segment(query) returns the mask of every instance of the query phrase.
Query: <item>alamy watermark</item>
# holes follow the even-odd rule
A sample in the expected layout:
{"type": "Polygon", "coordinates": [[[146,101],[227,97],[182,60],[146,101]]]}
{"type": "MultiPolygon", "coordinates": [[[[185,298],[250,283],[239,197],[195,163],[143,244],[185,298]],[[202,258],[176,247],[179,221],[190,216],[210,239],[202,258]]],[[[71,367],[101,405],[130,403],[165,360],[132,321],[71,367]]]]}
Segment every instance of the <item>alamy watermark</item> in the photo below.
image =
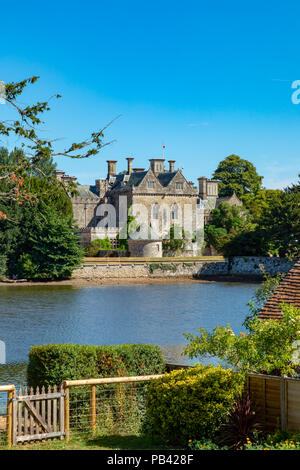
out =
{"type": "Polygon", "coordinates": [[[204,236],[204,209],[201,205],[189,204],[179,204],[174,200],[172,204],[162,203],[155,203],[146,205],[141,203],[134,203],[128,208],[126,196],[119,196],[117,207],[113,204],[108,203],[99,205],[96,210],[96,227],[105,230],[117,230],[121,239],[148,240],[169,239],[171,234],[173,239],[180,239],[184,238],[197,241],[198,245],[203,244],[204,236]]]}
{"type": "Polygon", "coordinates": [[[296,80],[292,82],[291,88],[294,89],[296,90],[292,93],[291,100],[293,104],[299,104],[300,102],[300,80],[296,80]]]}
{"type": "Polygon", "coordinates": [[[6,347],[5,342],[0,340],[0,364],[6,364],[6,347]]]}

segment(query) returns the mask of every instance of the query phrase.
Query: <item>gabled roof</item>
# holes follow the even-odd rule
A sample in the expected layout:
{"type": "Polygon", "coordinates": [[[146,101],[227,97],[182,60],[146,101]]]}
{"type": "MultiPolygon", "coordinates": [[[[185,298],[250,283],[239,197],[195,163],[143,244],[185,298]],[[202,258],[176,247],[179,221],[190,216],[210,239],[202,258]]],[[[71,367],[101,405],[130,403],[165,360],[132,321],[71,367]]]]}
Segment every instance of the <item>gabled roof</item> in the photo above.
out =
{"type": "Polygon", "coordinates": [[[76,197],[90,199],[99,199],[99,197],[97,193],[96,186],[83,185],[77,184],[76,191],[77,189],[78,195],[77,194],[76,197]]]}
{"type": "Polygon", "coordinates": [[[141,183],[148,171],[144,171],[142,172],[135,172],[131,173],[129,180],[127,184],[130,186],[137,186],[141,183]]]}
{"type": "Polygon", "coordinates": [[[159,173],[157,177],[162,186],[166,187],[167,186],[168,186],[172,179],[173,179],[177,172],[167,172],[163,173],[159,173]]]}
{"type": "Polygon", "coordinates": [[[235,192],[232,195],[224,197],[220,197],[217,199],[216,206],[217,207],[223,202],[227,202],[232,205],[241,205],[243,204],[241,200],[238,197],[235,192]]]}
{"type": "Polygon", "coordinates": [[[281,311],[280,306],[283,302],[289,304],[291,304],[300,309],[300,260],[298,260],[293,267],[288,273],[270,298],[260,312],[258,317],[261,319],[280,319],[282,315],[281,311]]]}

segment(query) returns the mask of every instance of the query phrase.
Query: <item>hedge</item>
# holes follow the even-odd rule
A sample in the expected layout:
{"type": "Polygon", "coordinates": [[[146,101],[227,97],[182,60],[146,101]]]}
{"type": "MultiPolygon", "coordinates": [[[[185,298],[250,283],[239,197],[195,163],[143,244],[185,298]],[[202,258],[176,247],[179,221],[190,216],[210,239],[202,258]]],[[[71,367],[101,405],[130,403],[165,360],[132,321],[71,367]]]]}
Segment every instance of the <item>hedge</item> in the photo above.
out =
{"type": "Polygon", "coordinates": [[[32,347],[29,353],[29,362],[27,371],[28,385],[33,387],[45,385],[59,385],[65,380],[120,376],[150,375],[163,373],[165,369],[165,363],[160,349],[158,346],[146,344],[130,344],[97,346],[72,344],[51,344],[32,347]]]}
{"type": "Polygon", "coordinates": [[[198,365],[190,369],[176,370],[158,379],[152,380],[148,387],[147,399],[146,418],[144,425],[145,431],[167,444],[178,445],[187,445],[189,440],[210,438],[214,436],[226,418],[235,402],[236,397],[240,394],[243,388],[243,377],[230,369],[225,370],[220,367],[198,365]]]}

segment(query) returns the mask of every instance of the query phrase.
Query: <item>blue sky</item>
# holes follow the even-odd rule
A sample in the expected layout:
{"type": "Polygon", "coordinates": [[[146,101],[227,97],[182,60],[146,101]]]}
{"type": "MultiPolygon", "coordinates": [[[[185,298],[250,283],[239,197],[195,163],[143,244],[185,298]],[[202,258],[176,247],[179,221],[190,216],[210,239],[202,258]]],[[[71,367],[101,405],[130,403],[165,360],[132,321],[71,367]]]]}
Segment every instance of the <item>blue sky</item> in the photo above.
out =
{"type": "MultiPolygon", "coordinates": [[[[125,156],[135,156],[134,167],[148,167],[148,158],[161,156],[162,141],[166,146],[165,159],[176,159],[176,167],[183,167],[187,179],[196,181],[197,176],[210,176],[222,159],[232,153],[252,161],[260,174],[264,175],[264,186],[278,189],[296,181],[300,168],[300,106],[292,103],[292,82],[300,78],[299,46],[300,40],[300,3],[295,1],[219,1],[210,2],[188,0],[184,2],[164,0],[140,1],[104,1],[68,2],[54,0],[45,4],[35,1],[20,2],[16,0],[12,6],[7,3],[1,6],[0,81],[18,81],[33,75],[40,75],[40,80],[22,98],[26,103],[47,98],[55,93],[60,93],[63,99],[53,103],[43,131],[49,138],[58,138],[57,149],[67,147],[71,142],[84,139],[93,131],[102,127],[117,115],[122,115],[106,132],[105,141],[117,140],[91,159],[76,161],[60,157],[58,167],[79,178],[82,184],[93,183],[95,178],[106,176],[106,159],[118,159],[118,172],[126,168],[125,156]]],[[[0,105],[0,119],[8,115],[7,105],[0,105]]],[[[12,146],[19,142],[3,140],[2,144],[12,146]]]]}

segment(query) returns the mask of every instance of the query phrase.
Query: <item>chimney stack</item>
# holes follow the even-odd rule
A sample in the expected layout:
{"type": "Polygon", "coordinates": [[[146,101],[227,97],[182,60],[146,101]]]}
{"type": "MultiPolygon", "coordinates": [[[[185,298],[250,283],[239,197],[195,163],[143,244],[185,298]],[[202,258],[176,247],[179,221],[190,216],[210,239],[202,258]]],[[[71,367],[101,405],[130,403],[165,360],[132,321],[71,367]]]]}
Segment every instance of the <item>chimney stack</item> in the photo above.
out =
{"type": "Polygon", "coordinates": [[[128,163],[128,167],[127,174],[130,175],[131,175],[132,171],[133,171],[132,168],[132,163],[134,159],[135,158],[129,157],[126,158],[126,159],[128,163]]]}
{"type": "Polygon", "coordinates": [[[108,166],[108,168],[107,179],[111,178],[109,177],[111,176],[115,176],[116,174],[116,165],[117,161],[115,160],[107,160],[108,166]]]}
{"type": "Polygon", "coordinates": [[[169,172],[172,172],[176,171],[174,169],[175,160],[168,160],[169,166],[169,172]]]}
{"type": "Polygon", "coordinates": [[[165,159],[161,159],[156,158],[158,159],[149,159],[150,163],[150,167],[154,174],[164,173],[164,163],[165,159]]]}
{"type": "Polygon", "coordinates": [[[199,190],[199,196],[204,200],[208,199],[207,198],[207,178],[205,177],[200,177],[198,178],[199,190]]]}

